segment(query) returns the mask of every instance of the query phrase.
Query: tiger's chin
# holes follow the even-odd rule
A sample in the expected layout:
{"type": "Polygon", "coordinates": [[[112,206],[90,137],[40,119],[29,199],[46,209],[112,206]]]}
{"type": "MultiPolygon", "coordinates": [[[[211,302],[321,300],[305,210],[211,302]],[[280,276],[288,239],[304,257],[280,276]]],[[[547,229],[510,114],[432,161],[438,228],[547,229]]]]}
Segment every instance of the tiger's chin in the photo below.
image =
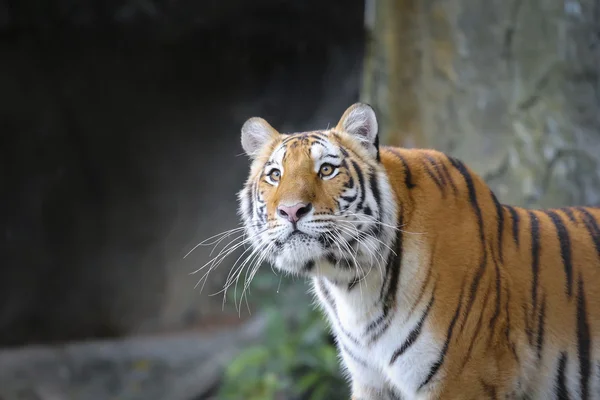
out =
{"type": "Polygon", "coordinates": [[[282,245],[279,252],[273,258],[273,263],[276,268],[284,272],[294,275],[309,277],[324,277],[339,282],[351,282],[362,276],[361,270],[343,258],[331,249],[325,246],[317,240],[305,240],[300,242],[287,242],[282,245]]]}
{"type": "Polygon", "coordinates": [[[313,274],[316,265],[319,260],[326,255],[326,250],[319,241],[307,235],[302,234],[289,237],[286,241],[280,244],[278,250],[273,258],[273,262],[275,267],[282,271],[297,275],[309,276],[313,274]]]}

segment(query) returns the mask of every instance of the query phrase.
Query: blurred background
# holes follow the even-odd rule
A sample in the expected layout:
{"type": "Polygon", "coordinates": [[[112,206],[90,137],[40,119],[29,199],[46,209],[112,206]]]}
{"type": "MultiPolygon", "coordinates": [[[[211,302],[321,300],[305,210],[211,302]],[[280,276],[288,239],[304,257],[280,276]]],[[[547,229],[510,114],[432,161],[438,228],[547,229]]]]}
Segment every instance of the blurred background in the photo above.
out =
{"type": "Polygon", "coordinates": [[[245,275],[241,276],[237,291],[220,292],[242,250],[233,253],[208,275],[202,292],[197,285],[203,273],[191,274],[217,254],[235,235],[225,239],[211,256],[212,246],[194,246],[215,234],[238,227],[236,195],[246,177],[248,164],[239,141],[241,124],[250,116],[261,116],[281,131],[320,129],[336,123],[347,106],[360,99],[373,105],[379,115],[382,143],[410,147],[434,147],[462,159],[487,180],[502,202],[530,207],[600,204],[600,2],[593,0],[220,0],[0,0],[0,400],[53,400],[348,399],[348,392],[325,321],[314,309],[306,281],[280,277],[265,264],[242,297],[245,275]]]}

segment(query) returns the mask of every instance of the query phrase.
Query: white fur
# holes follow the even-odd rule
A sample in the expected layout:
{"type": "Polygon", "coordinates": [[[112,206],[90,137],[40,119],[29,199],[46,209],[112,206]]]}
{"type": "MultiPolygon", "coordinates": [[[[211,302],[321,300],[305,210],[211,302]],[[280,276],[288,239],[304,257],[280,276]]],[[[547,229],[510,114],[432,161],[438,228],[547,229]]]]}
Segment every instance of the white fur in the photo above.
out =
{"type": "MultiPolygon", "coordinates": [[[[374,398],[387,399],[382,392],[391,387],[408,399],[427,398],[427,393],[422,393],[417,397],[417,388],[439,357],[444,338],[435,337],[425,324],[417,341],[390,367],[389,362],[392,355],[406,339],[421,317],[431,293],[427,292],[420,304],[409,317],[407,314],[417,297],[422,282],[416,278],[417,270],[430,260],[421,258],[417,240],[407,239],[404,244],[414,243],[404,251],[400,282],[412,282],[397,291],[397,311],[385,333],[374,343],[369,345],[365,340],[357,345],[347,338],[343,331],[357,338],[362,338],[368,324],[376,318],[382,307],[378,300],[382,281],[378,274],[370,275],[362,291],[354,290],[349,293],[330,283],[326,283],[327,288],[334,298],[338,317],[336,319],[322,292],[317,289],[315,291],[328,316],[338,341],[360,358],[369,362],[369,369],[359,364],[346,354],[343,347],[339,346],[345,366],[352,378],[354,391],[360,399],[360,394],[372,391],[382,391],[375,397],[362,396],[366,399],[374,398]]],[[[442,368],[436,376],[436,380],[442,378],[444,373],[442,368]]]]}

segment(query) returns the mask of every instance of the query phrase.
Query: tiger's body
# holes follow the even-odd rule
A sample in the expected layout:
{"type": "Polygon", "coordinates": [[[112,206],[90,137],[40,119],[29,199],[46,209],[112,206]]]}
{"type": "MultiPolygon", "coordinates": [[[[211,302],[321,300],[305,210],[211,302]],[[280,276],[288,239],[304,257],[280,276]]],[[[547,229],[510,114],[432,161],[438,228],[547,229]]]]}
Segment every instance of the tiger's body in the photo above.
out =
{"type": "Polygon", "coordinates": [[[365,104],[350,106],[334,130],[281,135],[261,119],[250,119],[242,130],[242,144],[253,160],[249,179],[240,194],[240,211],[253,244],[273,264],[283,271],[312,277],[314,290],[335,334],[337,345],[352,386],[353,399],[600,399],[600,208],[577,207],[548,210],[531,210],[500,204],[484,181],[458,160],[436,151],[379,147],[374,112],[365,104]]]}

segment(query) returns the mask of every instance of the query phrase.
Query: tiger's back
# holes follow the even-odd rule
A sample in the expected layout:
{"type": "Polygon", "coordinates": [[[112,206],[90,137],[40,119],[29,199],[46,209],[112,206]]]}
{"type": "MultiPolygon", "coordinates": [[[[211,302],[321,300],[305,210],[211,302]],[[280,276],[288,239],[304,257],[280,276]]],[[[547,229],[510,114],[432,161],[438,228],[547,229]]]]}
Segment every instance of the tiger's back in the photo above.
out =
{"type": "Polygon", "coordinates": [[[335,129],[282,135],[261,119],[250,119],[242,130],[242,144],[254,160],[248,180],[240,195],[240,212],[257,253],[282,271],[312,277],[314,290],[330,323],[344,367],[350,378],[354,400],[421,399],[600,399],[600,209],[580,207],[542,210],[532,210],[500,204],[484,181],[460,161],[438,151],[379,147],[376,117],[368,105],[357,104],[347,109],[335,129]]]}
{"type": "Polygon", "coordinates": [[[427,316],[437,321],[435,328],[448,344],[445,357],[447,361],[445,398],[480,398],[484,396],[518,398],[526,395],[541,399],[564,398],[600,399],[600,209],[581,207],[540,210],[532,210],[500,204],[487,185],[461,162],[436,151],[383,148],[382,159],[403,204],[420,204],[408,209],[406,232],[426,232],[427,239],[406,235],[405,241],[417,240],[419,248],[430,247],[429,269],[420,268],[413,280],[436,281],[435,302],[440,305],[427,316]]]}

